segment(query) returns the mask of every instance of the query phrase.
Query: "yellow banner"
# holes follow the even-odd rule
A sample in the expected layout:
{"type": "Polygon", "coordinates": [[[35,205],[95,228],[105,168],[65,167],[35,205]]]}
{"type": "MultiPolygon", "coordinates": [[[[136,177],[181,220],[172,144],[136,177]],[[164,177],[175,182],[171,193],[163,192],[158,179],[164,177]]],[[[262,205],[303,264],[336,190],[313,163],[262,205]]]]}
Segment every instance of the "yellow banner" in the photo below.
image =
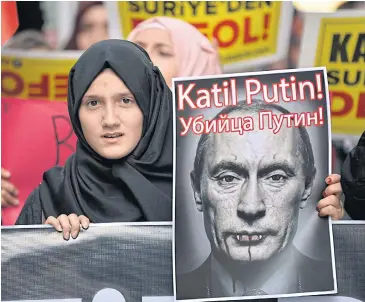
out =
{"type": "Polygon", "coordinates": [[[29,57],[25,55],[1,55],[2,62],[1,71],[1,97],[12,97],[30,100],[65,101],[67,100],[67,93],[68,75],[70,70],[75,63],[77,59],[76,57],[71,59],[67,58],[48,57],[29,57]]]}
{"type": "Polygon", "coordinates": [[[282,3],[275,1],[118,1],[118,10],[121,22],[123,36],[126,37],[136,25],[146,19],[156,16],[163,16],[179,18],[192,24],[211,40],[213,37],[218,41],[221,60],[223,64],[231,64],[246,60],[250,60],[276,54],[278,47],[279,22],[281,14],[282,3]]]}
{"type": "Polygon", "coordinates": [[[365,17],[359,17],[357,18],[322,18],[319,32],[316,58],[315,62],[316,66],[326,66],[331,100],[332,124],[332,129],[334,133],[341,133],[357,135],[365,130],[365,17]]]}

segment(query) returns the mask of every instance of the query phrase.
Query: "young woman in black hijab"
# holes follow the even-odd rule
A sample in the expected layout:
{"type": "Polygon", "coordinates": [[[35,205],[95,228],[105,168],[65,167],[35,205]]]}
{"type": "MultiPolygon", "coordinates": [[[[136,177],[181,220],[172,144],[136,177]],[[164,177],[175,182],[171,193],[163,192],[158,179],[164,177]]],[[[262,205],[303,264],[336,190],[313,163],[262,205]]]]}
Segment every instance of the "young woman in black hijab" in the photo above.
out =
{"type": "Polygon", "coordinates": [[[364,131],[357,145],[347,156],[343,164],[341,174],[341,183],[343,192],[345,196],[345,209],[351,218],[355,220],[365,220],[365,131],[364,131]]]}
{"type": "Polygon", "coordinates": [[[142,48],[131,42],[122,40],[106,40],[95,44],[83,53],[70,72],[68,88],[68,109],[73,128],[78,138],[77,150],[67,161],[64,167],[55,167],[45,172],[42,183],[30,195],[16,223],[20,225],[50,223],[59,231],[64,230],[65,237],[78,233],[81,225],[87,227],[88,223],[147,221],[172,221],[172,171],[173,165],[172,94],[158,68],[154,66],[148,55],[142,48]]]}

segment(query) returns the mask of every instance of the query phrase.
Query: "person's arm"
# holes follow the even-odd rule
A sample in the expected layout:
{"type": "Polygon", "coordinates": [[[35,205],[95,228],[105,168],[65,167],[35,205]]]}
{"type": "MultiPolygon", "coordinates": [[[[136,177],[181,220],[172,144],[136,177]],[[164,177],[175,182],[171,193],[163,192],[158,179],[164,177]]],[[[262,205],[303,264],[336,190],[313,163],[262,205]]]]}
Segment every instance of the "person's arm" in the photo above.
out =
{"type": "Polygon", "coordinates": [[[356,147],[350,152],[346,158],[342,167],[341,174],[341,184],[343,192],[345,196],[345,200],[344,207],[346,211],[351,218],[355,220],[365,220],[365,130],[356,147]]]}
{"type": "Polygon", "coordinates": [[[19,216],[15,224],[16,225],[25,225],[42,224],[43,222],[43,218],[41,202],[39,196],[39,187],[37,187],[29,196],[25,203],[19,216]]]}

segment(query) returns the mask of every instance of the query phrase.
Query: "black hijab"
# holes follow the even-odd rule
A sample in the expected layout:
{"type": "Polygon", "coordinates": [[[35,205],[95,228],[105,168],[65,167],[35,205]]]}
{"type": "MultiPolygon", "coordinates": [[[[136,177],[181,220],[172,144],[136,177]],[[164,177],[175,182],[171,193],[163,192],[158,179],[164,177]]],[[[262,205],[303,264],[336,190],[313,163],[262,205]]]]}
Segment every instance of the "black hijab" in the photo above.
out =
{"type": "Polygon", "coordinates": [[[172,221],[172,171],[173,167],[172,94],[158,68],[153,65],[147,53],[140,47],[129,41],[112,39],[96,43],[83,53],[71,70],[69,75],[68,92],[68,109],[73,128],[78,138],[77,150],[67,161],[64,168],[56,167],[44,173],[43,181],[40,187],[40,196],[44,217],[74,214],[85,215],[94,223],[136,221],[172,221]],[[144,119],[142,137],[134,151],[127,156],[119,160],[109,160],[102,157],[90,147],[83,134],[79,118],[79,109],[83,96],[93,81],[105,68],[111,68],[120,78],[133,94],[143,114],[144,119]]]}

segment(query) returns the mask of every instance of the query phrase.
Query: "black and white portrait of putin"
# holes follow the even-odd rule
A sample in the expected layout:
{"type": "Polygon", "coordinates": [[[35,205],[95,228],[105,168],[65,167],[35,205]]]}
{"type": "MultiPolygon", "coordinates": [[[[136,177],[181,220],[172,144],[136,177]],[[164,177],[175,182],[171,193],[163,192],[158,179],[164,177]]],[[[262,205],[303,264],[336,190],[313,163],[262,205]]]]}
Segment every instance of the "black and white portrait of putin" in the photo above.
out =
{"type": "MultiPolygon", "coordinates": [[[[193,168],[190,175],[196,208],[203,216],[205,231],[211,247],[211,253],[201,266],[191,272],[177,276],[176,282],[177,290],[177,299],[188,299],[270,295],[333,290],[331,258],[328,263],[309,258],[296,249],[292,242],[297,231],[298,219],[301,210],[307,205],[316,175],[316,167],[310,138],[305,127],[282,127],[275,135],[271,129],[258,129],[240,134],[236,132],[212,133],[202,135],[198,143],[193,168]]],[[[215,116],[226,114],[230,118],[251,116],[257,126],[260,111],[271,111],[275,114],[290,113],[285,109],[278,105],[259,102],[249,106],[244,102],[240,102],[238,106],[224,109],[215,116]]]]}

